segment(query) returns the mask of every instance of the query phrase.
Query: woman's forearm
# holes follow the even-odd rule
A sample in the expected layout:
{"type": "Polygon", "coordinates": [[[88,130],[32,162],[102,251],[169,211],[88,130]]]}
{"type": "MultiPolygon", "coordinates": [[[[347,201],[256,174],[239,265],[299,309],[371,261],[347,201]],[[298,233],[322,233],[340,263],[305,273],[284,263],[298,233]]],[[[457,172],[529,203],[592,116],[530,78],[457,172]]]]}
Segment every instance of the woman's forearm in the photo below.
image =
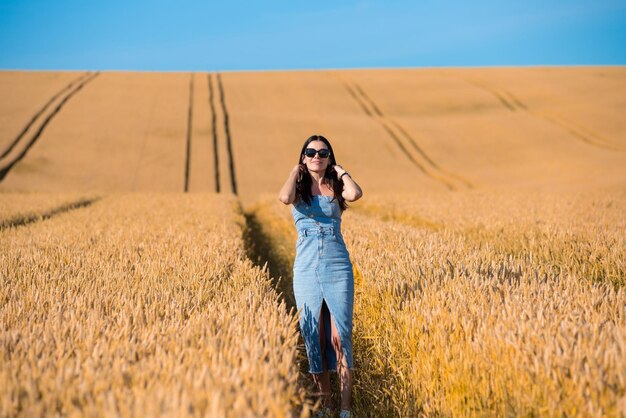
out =
{"type": "Polygon", "coordinates": [[[360,198],[363,194],[361,189],[359,185],[352,179],[351,175],[347,174],[342,177],[344,185],[342,194],[345,194],[349,200],[356,200],[360,198]]]}
{"type": "Polygon", "coordinates": [[[284,204],[288,204],[292,203],[295,199],[296,191],[296,183],[297,177],[299,173],[295,171],[291,171],[286,181],[282,187],[279,193],[278,199],[284,204]]]}

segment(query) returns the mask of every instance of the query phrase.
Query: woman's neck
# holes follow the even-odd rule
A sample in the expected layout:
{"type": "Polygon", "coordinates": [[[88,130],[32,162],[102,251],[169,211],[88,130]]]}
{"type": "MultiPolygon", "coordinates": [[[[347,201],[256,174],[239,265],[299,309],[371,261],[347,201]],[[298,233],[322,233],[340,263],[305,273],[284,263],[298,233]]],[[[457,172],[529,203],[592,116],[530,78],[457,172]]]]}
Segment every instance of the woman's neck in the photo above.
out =
{"type": "Polygon", "coordinates": [[[312,179],[312,181],[318,184],[318,186],[321,186],[323,183],[324,178],[323,174],[318,173],[316,172],[312,172],[310,171],[309,173],[312,179]]]}
{"type": "Polygon", "coordinates": [[[312,188],[311,192],[314,194],[322,194],[322,196],[325,192],[324,191],[328,192],[328,191],[332,192],[332,188],[327,185],[325,180],[323,176],[320,177],[318,173],[311,173],[312,183],[312,188]]]}

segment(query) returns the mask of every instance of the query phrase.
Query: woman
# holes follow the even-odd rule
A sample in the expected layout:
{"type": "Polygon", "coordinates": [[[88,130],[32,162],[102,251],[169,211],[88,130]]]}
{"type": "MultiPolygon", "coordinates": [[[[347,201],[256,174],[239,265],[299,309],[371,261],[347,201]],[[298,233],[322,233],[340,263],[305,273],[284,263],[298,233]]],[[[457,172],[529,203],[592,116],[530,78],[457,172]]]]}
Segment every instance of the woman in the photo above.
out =
{"type": "Polygon", "coordinates": [[[352,321],[354,294],[354,282],[352,266],[341,232],[341,214],[347,208],[346,201],[355,201],[362,197],[362,190],[352,178],[336,161],[331,145],[327,139],[319,135],[313,135],[305,141],[297,163],[279,193],[279,200],[285,204],[293,204],[292,213],[298,234],[294,267],[293,287],[298,309],[301,313],[299,324],[306,348],[310,373],[323,398],[323,408],[317,416],[330,415],[330,386],[329,371],[339,373],[341,393],[341,418],[350,417],[352,378],[352,321]]]}

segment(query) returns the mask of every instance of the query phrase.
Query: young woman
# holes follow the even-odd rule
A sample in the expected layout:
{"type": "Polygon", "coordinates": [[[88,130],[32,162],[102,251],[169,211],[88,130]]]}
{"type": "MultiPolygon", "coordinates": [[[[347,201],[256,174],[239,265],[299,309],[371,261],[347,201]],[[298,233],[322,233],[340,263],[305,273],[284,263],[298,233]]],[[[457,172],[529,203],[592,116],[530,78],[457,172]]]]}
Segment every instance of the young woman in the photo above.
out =
{"type": "Polygon", "coordinates": [[[313,135],[305,141],[299,156],[299,163],[294,168],[279,193],[279,200],[285,204],[293,204],[292,213],[298,234],[294,266],[293,286],[297,307],[301,312],[299,323],[306,348],[310,372],[323,400],[323,408],[317,416],[330,416],[330,386],[329,371],[338,373],[341,392],[341,418],[350,417],[353,360],[352,345],[352,325],[354,294],[354,281],[351,261],[341,231],[341,215],[347,208],[346,201],[355,201],[363,196],[362,190],[343,167],[337,165],[334,153],[328,140],[321,135],[313,135]]]}

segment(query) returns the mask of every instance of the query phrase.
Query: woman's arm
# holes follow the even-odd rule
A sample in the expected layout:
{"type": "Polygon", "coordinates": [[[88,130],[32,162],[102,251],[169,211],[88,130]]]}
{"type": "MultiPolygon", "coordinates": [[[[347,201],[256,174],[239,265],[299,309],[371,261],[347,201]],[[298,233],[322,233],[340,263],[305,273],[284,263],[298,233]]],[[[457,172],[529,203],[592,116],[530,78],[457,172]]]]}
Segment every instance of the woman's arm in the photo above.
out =
{"type": "Polygon", "coordinates": [[[296,192],[296,181],[302,170],[303,166],[302,164],[298,164],[290,173],[286,181],[279,192],[278,199],[286,205],[291,204],[295,200],[296,192]]]}
{"type": "Polygon", "coordinates": [[[363,196],[362,190],[358,184],[354,181],[349,173],[341,177],[346,171],[340,165],[335,165],[334,167],[338,177],[342,180],[344,185],[342,195],[346,201],[355,201],[359,199],[363,196]]]}

